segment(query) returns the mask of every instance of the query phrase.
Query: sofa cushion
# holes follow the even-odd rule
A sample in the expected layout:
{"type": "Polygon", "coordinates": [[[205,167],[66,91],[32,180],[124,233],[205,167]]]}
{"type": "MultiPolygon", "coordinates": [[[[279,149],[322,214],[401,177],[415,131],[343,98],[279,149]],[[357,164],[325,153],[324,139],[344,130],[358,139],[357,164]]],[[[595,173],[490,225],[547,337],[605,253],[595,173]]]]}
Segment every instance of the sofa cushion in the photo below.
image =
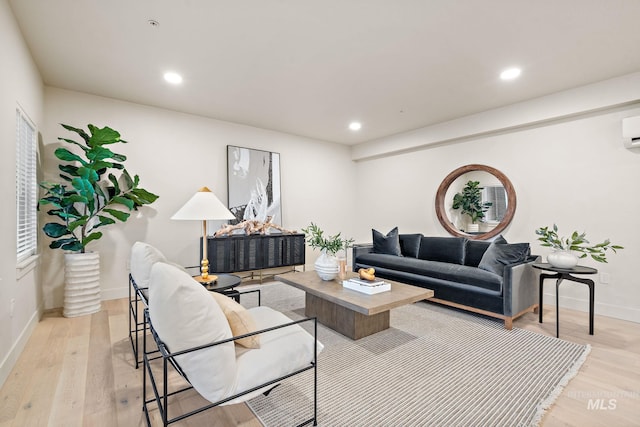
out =
{"type": "MultiPolygon", "coordinates": [[[[174,266],[157,261],[151,269],[149,292],[149,311],[151,322],[160,337],[171,352],[175,352],[227,339],[232,337],[231,330],[222,310],[206,289],[187,273],[174,266]]],[[[228,395],[233,389],[236,377],[236,363],[234,345],[231,341],[220,345],[177,356],[176,359],[194,388],[207,400],[215,402],[228,395]]]]}
{"type": "Polygon", "coordinates": [[[402,255],[408,257],[417,258],[419,253],[420,243],[423,235],[419,233],[417,234],[399,234],[400,247],[402,255]]]}
{"type": "MultiPolygon", "coordinates": [[[[218,304],[222,310],[229,324],[233,337],[238,336],[257,331],[257,327],[255,321],[248,310],[228,296],[215,292],[208,292],[218,304]]],[[[254,335],[234,341],[238,344],[244,347],[254,349],[260,348],[260,335],[254,335]]]]}
{"type": "Polygon", "coordinates": [[[505,244],[500,244],[494,242],[489,247],[484,254],[478,266],[479,268],[502,276],[506,265],[523,262],[526,260],[530,252],[529,243],[505,244]]]}
{"type": "Polygon", "coordinates": [[[418,258],[425,260],[457,264],[464,265],[465,243],[466,239],[462,237],[422,237],[421,240],[418,258]]]}
{"type": "MultiPolygon", "coordinates": [[[[467,240],[466,244],[465,253],[465,265],[469,266],[478,267],[479,264],[484,254],[489,247],[492,242],[490,241],[472,240],[467,240]]],[[[507,242],[501,234],[493,242],[499,244],[506,244],[507,242]]]]}
{"type": "Polygon", "coordinates": [[[385,235],[374,229],[372,229],[373,243],[373,252],[375,253],[393,255],[398,256],[402,256],[401,252],[398,232],[398,228],[396,227],[391,230],[385,235]]]}
{"type": "Polygon", "coordinates": [[[425,278],[431,278],[444,281],[463,284],[488,290],[498,294],[502,292],[502,286],[503,280],[502,276],[496,274],[476,267],[471,267],[458,264],[424,260],[407,257],[399,257],[390,255],[367,253],[358,256],[356,261],[358,266],[367,267],[371,266],[377,269],[376,274],[384,277],[382,272],[386,270],[390,272],[396,271],[424,276],[425,278]]]}

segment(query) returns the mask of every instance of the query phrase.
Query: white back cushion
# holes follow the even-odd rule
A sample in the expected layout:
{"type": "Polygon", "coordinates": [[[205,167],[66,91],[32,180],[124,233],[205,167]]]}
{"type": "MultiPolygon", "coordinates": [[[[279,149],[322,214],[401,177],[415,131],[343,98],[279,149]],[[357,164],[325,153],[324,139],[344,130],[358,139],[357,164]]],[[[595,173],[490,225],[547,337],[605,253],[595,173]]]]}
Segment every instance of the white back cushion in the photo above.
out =
{"type": "MultiPolygon", "coordinates": [[[[173,265],[158,262],[152,265],[149,290],[149,311],[152,324],[159,336],[172,352],[180,351],[233,337],[229,325],[221,309],[205,288],[187,273],[173,265]]],[[[224,344],[179,356],[176,359],[193,386],[207,400],[214,402],[226,397],[234,387],[236,371],[235,351],[233,341],[224,344]]]]}
{"type": "Polygon", "coordinates": [[[135,242],[131,249],[130,266],[131,275],[139,288],[147,288],[149,283],[151,268],[156,262],[166,262],[165,256],[156,248],[144,242],[135,242]]]}

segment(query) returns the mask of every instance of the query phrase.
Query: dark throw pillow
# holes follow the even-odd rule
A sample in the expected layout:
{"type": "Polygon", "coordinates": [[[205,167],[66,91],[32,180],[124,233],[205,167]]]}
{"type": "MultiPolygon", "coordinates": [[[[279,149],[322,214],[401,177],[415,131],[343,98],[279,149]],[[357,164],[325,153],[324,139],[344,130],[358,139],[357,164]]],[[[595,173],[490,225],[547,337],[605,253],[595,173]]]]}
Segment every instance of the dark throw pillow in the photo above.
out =
{"type": "Polygon", "coordinates": [[[493,242],[489,247],[484,254],[477,268],[479,268],[502,276],[504,272],[504,266],[525,261],[530,252],[529,243],[503,244],[493,242]]]}
{"type": "Polygon", "coordinates": [[[402,256],[401,253],[398,230],[397,226],[390,231],[386,236],[374,229],[372,229],[373,239],[373,253],[394,255],[398,256],[402,256]]]}

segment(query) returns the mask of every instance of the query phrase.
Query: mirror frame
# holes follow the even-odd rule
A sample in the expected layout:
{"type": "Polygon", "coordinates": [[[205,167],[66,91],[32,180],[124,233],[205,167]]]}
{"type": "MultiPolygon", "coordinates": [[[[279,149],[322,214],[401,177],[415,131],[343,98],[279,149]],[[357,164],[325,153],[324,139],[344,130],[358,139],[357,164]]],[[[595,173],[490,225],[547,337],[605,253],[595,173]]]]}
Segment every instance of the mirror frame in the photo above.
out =
{"type": "Polygon", "coordinates": [[[486,240],[498,235],[509,225],[514,216],[517,203],[515,190],[509,179],[501,172],[493,167],[477,164],[469,164],[456,169],[446,176],[438,188],[435,203],[436,214],[441,225],[452,235],[460,237],[465,237],[472,240],[486,240]],[[471,171],[485,171],[496,177],[502,184],[506,191],[508,204],[505,215],[495,228],[485,233],[479,234],[470,234],[456,229],[451,222],[445,210],[445,195],[450,185],[459,177],[471,171]]]}

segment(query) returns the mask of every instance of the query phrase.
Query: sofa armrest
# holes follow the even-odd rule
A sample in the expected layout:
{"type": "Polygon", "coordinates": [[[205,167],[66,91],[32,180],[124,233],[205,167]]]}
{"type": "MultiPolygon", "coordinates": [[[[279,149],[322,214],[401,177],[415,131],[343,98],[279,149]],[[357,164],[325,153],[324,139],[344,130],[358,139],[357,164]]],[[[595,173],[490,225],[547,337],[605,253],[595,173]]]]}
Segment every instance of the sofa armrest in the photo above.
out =
{"type": "Polygon", "coordinates": [[[539,272],[532,267],[531,264],[540,261],[541,257],[532,254],[525,262],[505,266],[503,279],[504,295],[503,309],[505,316],[516,316],[532,306],[537,304],[537,292],[539,272]]]}
{"type": "Polygon", "coordinates": [[[352,271],[356,271],[356,260],[358,256],[363,254],[370,253],[373,251],[373,244],[371,243],[367,243],[363,244],[356,244],[352,245],[352,271]]]}

